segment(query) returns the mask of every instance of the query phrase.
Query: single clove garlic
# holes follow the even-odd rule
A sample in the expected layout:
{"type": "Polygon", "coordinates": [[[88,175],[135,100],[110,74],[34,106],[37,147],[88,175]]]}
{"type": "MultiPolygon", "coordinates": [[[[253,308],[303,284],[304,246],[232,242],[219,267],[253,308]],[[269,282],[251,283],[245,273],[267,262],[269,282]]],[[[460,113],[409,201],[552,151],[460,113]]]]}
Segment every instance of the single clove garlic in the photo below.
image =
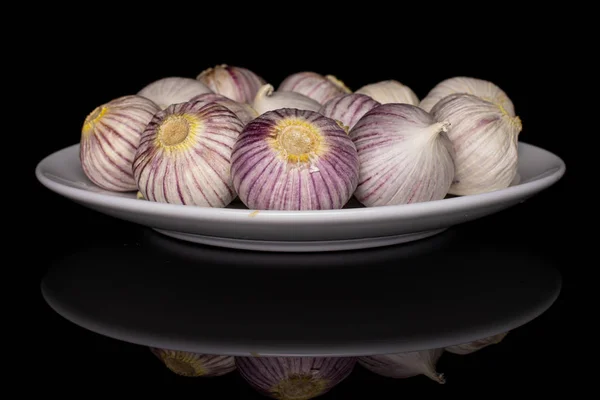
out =
{"type": "Polygon", "coordinates": [[[290,91],[298,93],[313,99],[322,105],[334,97],[345,94],[351,93],[351,90],[341,81],[332,75],[328,75],[324,76],[314,72],[299,72],[288,76],[282,81],[277,90],[280,91],[290,91]]]}
{"type": "Polygon", "coordinates": [[[220,94],[235,101],[243,103],[251,103],[260,87],[266,83],[264,79],[249,69],[224,64],[205,69],[198,75],[196,79],[203,83],[215,93],[220,94]]]}
{"type": "Polygon", "coordinates": [[[318,111],[320,110],[321,106],[318,102],[306,96],[299,93],[288,91],[274,91],[274,87],[269,84],[264,84],[258,91],[252,105],[259,115],[261,115],[269,111],[286,108],[292,108],[301,110],[318,111]]]}
{"type": "Polygon", "coordinates": [[[436,382],[442,384],[446,382],[443,374],[436,371],[436,366],[439,359],[443,353],[445,349],[433,349],[429,350],[393,354],[359,357],[358,363],[365,368],[379,375],[391,378],[401,379],[424,375],[436,382]]]}
{"type": "Polygon", "coordinates": [[[334,98],[325,103],[320,109],[319,112],[325,116],[341,122],[345,127],[352,128],[364,114],[381,104],[365,94],[345,94],[334,98]]]}
{"type": "Polygon", "coordinates": [[[236,114],[237,117],[241,120],[244,125],[246,124],[258,116],[258,112],[247,103],[241,103],[219,94],[215,93],[206,93],[194,97],[189,101],[198,102],[202,102],[203,105],[212,102],[219,104],[224,106],[236,114]]]}
{"type": "Polygon", "coordinates": [[[388,80],[366,85],[357,90],[355,93],[367,95],[382,104],[393,103],[401,103],[415,105],[419,105],[419,100],[417,96],[411,88],[395,80],[388,80]]]}
{"type": "Polygon", "coordinates": [[[187,102],[193,97],[199,95],[212,92],[210,88],[198,81],[194,79],[182,77],[167,77],[152,82],[140,90],[137,94],[153,101],[163,110],[172,104],[187,102]]]}
{"type": "Polygon", "coordinates": [[[163,362],[169,370],[178,375],[188,377],[211,377],[222,376],[235,370],[236,366],[234,356],[213,355],[166,349],[150,347],[150,351],[163,362]]]}
{"type": "Polygon", "coordinates": [[[462,355],[464,355],[472,353],[482,349],[488,346],[500,343],[506,336],[509,332],[504,332],[498,334],[474,341],[458,345],[450,346],[446,347],[445,350],[451,353],[462,355]]]}

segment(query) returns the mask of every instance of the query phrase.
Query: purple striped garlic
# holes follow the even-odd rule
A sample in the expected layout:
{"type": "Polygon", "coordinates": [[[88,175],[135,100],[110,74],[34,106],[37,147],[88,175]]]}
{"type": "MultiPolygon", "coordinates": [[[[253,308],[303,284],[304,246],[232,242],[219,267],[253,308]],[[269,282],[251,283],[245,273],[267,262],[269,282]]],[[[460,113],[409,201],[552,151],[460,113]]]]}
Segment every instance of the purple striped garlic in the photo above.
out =
{"type": "Polygon", "coordinates": [[[462,344],[451,346],[446,347],[445,350],[451,353],[462,355],[470,354],[477,351],[489,346],[500,343],[506,336],[509,332],[505,332],[474,341],[462,344]]]}
{"type": "Polygon", "coordinates": [[[269,84],[264,84],[259,90],[252,104],[253,108],[257,111],[259,115],[266,113],[266,112],[284,108],[293,108],[302,110],[319,111],[321,107],[321,104],[314,100],[306,96],[299,93],[288,91],[274,91],[274,87],[269,84]]]}
{"type": "Polygon", "coordinates": [[[243,103],[251,103],[260,87],[266,83],[264,79],[255,73],[248,69],[240,67],[223,64],[211,68],[207,68],[198,75],[196,79],[208,86],[215,93],[220,94],[235,101],[243,103]]]}
{"type": "Polygon", "coordinates": [[[258,210],[308,210],[341,209],[352,196],[358,182],[359,162],[355,146],[345,131],[337,122],[318,113],[311,111],[285,108],[264,113],[246,126],[234,145],[231,166],[234,187],[240,199],[248,208],[258,210]]]}
{"type": "Polygon", "coordinates": [[[279,400],[308,400],[322,395],[326,393],[349,376],[358,361],[355,357],[236,357],[237,368],[243,378],[256,390],[263,395],[279,400]]]}
{"type": "Polygon", "coordinates": [[[357,90],[355,93],[367,95],[382,104],[393,103],[401,103],[415,105],[419,105],[419,99],[411,88],[395,80],[387,80],[371,84],[366,85],[357,90]]]}
{"type": "Polygon", "coordinates": [[[140,90],[137,94],[153,101],[163,110],[172,104],[182,103],[189,101],[192,97],[207,93],[212,93],[211,89],[202,83],[194,79],[182,77],[166,77],[150,83],[140,90]]]}
{"type": "Polygon", "coordinates": [[[428,113],[414,105],[389,103],[377,106],[365,114],[348,133],[356,146],[360,162],[360,174],[359,183],[354,194],[357,200],[367,207],[405,204],[444,199],[447,194],[454,177],[453,145],[446,135],[448,124],[445,120],[436,120],[428,113]]]}
{"type": "Polygon", "coordinates": [[[234,144],[243,127],[242,123],[232,111],[217,103],[188,102],[173,105],[156,114],[143,133],[133,164],[133,170],[138,188],[146,200],[158,202],[209,207],[226,207],[235,197],[230,170],[231,153],[234,144]]]}
{"type": "Polygon", "coordinates": [[[444,385],[445,381],[444,375],[436,371],[436,366],[439,359],[445,350],[442,349],[434,349],[429,350],[392,354],[361,357],[357,360],[359,364],[372,372],[382,376],[398,379],[403,379],[421,375],[424,375],[436,382],[444,385]]]}
{"type": "Polygon", "coordinates": [[[132,170],[133,161],[142,134],[148,124],[156,113],[160,111],[160,107],[147,98],[135,95],[128,95],[117,98],[97,107],[86,117],[82,128],[80,140],[80,160],[84,173],[94,184],[103,189],[116,192],[136,191],[137,187],[132,170]]]}
{"type": "Polygon", "coordinates": [[[241,103],[219,94],[215,93],[206,93],[193,97],[190,101],[206,103],[214,102],[224,106],[236,114],[236,115],[244,125],[246,124],[258,116],[258,112],[247,103],[241,103]]]}
{"type": "Polygon", "coordinates": [[[357,93],[338,96],[326,102],[318,111],[325,116],[341,122],[345,126],[350,130],[363,115],[381,103],[364,94],[355,94],[357,93]]]}
{"type": "Polygon", "coordinates": [[[351,90],[341,81],[332,75],[328,75],[324,76],[314,72],[299,72],[288,76],[281,82],[277,90],[280,91],[290,91],[299,93],[313,99],[322,105],[331,99],[339,95],[351,93],[351,90]]]}
{"type": "Polygon", "coordinates": [[[447,133],[454,146],[456,171],[454,181],[449,191],[452,195],[471,195],[489,192],[505,188],[511,185],[517,173],[518,163],[518,137],[522,129],[521,119],[517,116],[512,116],[502,107],[473,95],[465,94],[453,94],[445,97],[434,105],[431,113],[435,119],[447,121],[451,124],[447,133]]]}
{"type": "Polygon", "coordinates": [[[211,355],[189,352],[150,347],[150,351],[163,362],[169,370],[178,375],[188,377],[213,377],[225,375],[235,370],[236,366],[234,356],[211,355]]]}

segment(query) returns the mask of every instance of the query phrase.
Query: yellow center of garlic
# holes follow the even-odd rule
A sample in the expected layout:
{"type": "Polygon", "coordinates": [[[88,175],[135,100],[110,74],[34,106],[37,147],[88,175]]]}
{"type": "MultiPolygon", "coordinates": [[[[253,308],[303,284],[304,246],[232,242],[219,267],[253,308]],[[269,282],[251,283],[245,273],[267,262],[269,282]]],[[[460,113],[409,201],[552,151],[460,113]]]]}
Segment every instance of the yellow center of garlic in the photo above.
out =
{"type": "Polygon", "coordinates": [[[271,145],[280,155],[284,159],[292,163],[309,162],[312,157],[321,155],[324,150],[324,145],[320,131],[316,126],[306,121],[299,119],[284,119],[276,125],[271,145]]]}
{"type": "Polygon", "coordinates": [[[83,129],[83,133],[88,133],[101,118],[107,113],[108,109],[106,106],[99,106],[94,109],[85,119],[83,129]]]}
{"type": "Polygon", "coordinates": [[[156,140],[159,147],[171,149],[175,149],[184,148],[191,140],[198,128],[199,122],[195,117],[185,114],[181,115],[170,115],[163,120],[159,126],[156,140]]]}
{"type": "Polygon", "coordinates": [[[327,384],[326,380],[314,377],[310,375],[291,375],[271,388],[271,393],[274,398],[280,400],[306,400],[314,398],[323,393],[327,384]]]}
{"type": "Polygon", "coordinates": [[[177,374],[182,376],[193,377],[201,376],[205,374],[200,361],[192,359],[188,357],[183,353],[179,354],[169,356],[165,356],[163,360],[166,366],[173,372],[177,374]]]}

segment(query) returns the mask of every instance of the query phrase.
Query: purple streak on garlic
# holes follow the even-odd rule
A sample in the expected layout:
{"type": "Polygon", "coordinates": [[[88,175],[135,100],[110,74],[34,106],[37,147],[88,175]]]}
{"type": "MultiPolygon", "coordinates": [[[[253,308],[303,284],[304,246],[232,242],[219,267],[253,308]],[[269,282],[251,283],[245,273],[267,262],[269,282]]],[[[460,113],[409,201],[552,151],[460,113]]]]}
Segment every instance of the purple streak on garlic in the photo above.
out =
{"type": "Polygon", "coordinates": [[[318,111],[325,116],[341,122],[345,126],[351,129],[365,113],[381,104],[367,95],[359,94],[345,94],[334,98],[325,103],[318,111]]]}
{"type": "Polygon", "coordinates": [[[216,103],[187,102],[173,105],[156,114],[143,133],[133,165],[133,171],[139,190],[145,199],[156,202],[213,207],[225,207],[235,198],[230,171],[230,164],[232,148],[243,127],[242,123],[231,110],[216,103]]]}
{"type": "Polygon", "coordinates": [[[290,91],[298,93],[313,99],[322,105],[331,99],[339,95],[351,93],[351,91],[342,81],[338,80],[335,76],[331,75],[324,76],[314,72],[300,72],[291,75],[285,78],[278,87],[277,91],[290,91]]]}
{"type": "Polygon", "coordinates": [[[224,106],[233,112],[241,120],[244,125],[246,124],[258,116],[258,112],[246,103],[241,103],[219,94],[213,93],[206,93],[194,97],[189,101],[206,103],[214,102],[224,106]]]}
{"type": "Polygon", "coordinates": [[[177,375],[188,377],[212,377],[221,376],[236,370],[235,360],[233,356],[229,356],[211,355],[150,347],[150,351],[162,361],[167,368],[177,375]]]}
{"type": "Polygon", "coordinates": [[[504,332],[499,334],[498,334],[478,340],[458,345],[446,347],[445,350],[451,353],[462,355],[470,354],[477,351],[482,349],[488,346],[500,343],[506,336],[509,332],[504,332]]]}
{"type": "Polygon", "coordinates": [[[206,93],[212,93],[211,89],[202,83],[194,79],[182,77],[167,77],[155,81],[142,88],[137,94],[153,101],[163,110],[172,104],[182,103],[189,101],[192,97],[206,93]]]}
{"type": "Polygon", "coordinates": [[[382,104],[395,103],[401,103],[415,105],[419,105],[419,99],[411,88],[395,80],[387,80],[371,84],[366,85],[357,90],[355,93],[367,95],[382,104]]]}
{"type": "Polygon", "coordinates": [[[154,114],[160,111],[160,107],[147,98],[135,95],[129,95],[114,99],[94,109],[86,118],[82,128],[80,140],[80,160],[85,175],[96,185],[106,190],[118,192],[133,191],[137,189],[136,182],[133,175],[132,166],[134,158],[142,133],[152,118],[154,114]]]}
{"type": "Polygon", "coordinates": [[[259,115],[263,114],[269,111],[286,108],[293,108],[301,110],[307,110],[316,112],[320,110],[321,104],[310,98],[299,93],[288,91],[274,91],[273,85],[265,84],[259,90],[252,104],[253,108],[257,111],[259,115]]]}
{"type": "Polygon", "coordinates": [[[351,197],[358,183],[359,162],[355,146],[345,131],[337,122],[318,113],[311,111],[285,108],[268,112],[260,116],[245,126],[233,149],[231,171],[235,189],[240,199],[248,208],[258,210],[308,210],[341,209],[351,197]]]}
{"type": "Polygon", "coordinates": [[[518,164],[518,137],[522,127],[519,117],[510,116],[504,108],[473,95],[465,94],[453,94],[443,98],[432,108],[431,113],[435,119],[449,121],[451,125],[447,133],[453,144],[455,155],[456,174],[449,193],[455,195],[468,195],[484,193],[508,187],[516,176],[518,164]]]}
{"type": "Polygon", "coordinates": [[[437,84],[418,105],[426,111],[431,111],[435,104],[444,97],[451,94],[460,93],[471,94],[493,103],[504,109],[512,118],[516,115],[513,103],[502,89],[492,82],[480,79],[468,77],[454,77],[445,80],[437,84]]]}
{"type": "Polygon", "coordinates": [[[424,375],[436,382],[444,385],[445,381],[444,375],[436,371],[436,366],[439,359],[443,353],[443,349],[428,350],[385,355],[368,356],[359,358],[358,363],[362,366],[376,374],[390,378],[401,379],[424,375]]]}
{"type": "Polygon", "coordinates": [[[236,363],[241,376],[254,388],[263,395],[280,400],[308,400],[322,395],[326,393],[349,376],[356,364],[357,359],[353,357],[236,357],[236,363]]]}
{"type": "Polygon", "coordinates": [[[359,183],[354,194],[358,201],[367,207],[415,203],[443,199],[447,194],[454,177],[453,147],[445,132],[449,124],[444,120],[437,121],[429,114],[416,106],[407,104],[386,104],[375,107],[364,115],[350,131],[349,134],[356,146],[360,161],[360,174],[359,183]]]}
{"type": "Polygon", "coordinates": [[[216,93],[224,96],[241,103],[251,103],[260,87],[266,83],[263,78],[248,69],[240,67],[223,64],[212,68],[208,68],[203,71],[197,76],[197,80],[203,83],[216,93]]]}

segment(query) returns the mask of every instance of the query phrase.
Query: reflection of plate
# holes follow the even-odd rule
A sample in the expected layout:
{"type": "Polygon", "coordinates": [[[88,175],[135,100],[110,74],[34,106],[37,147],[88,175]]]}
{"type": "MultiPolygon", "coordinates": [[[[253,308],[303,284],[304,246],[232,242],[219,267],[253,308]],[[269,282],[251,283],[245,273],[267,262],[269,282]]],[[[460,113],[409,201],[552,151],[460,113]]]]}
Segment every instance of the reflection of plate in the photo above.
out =
{"type": "Polygon", "coordinates": [[[225,247],[269,251],[323,251],[374,247],[412,241],[436,234],[451,226],[483,217],[515,205],[547,188],[559,180],[565,172],[565,164],[559,157],[543,149],[524,143],[519,143],[519,181],[508,188],[484,194],[449,198],[443,200],[405,205],[365,208],[353,201],[343,210],[301,211],[257,211],[249,210],[237,201],[228,208],[209,208],[168,204],[137,200],[134,193],[114,193],[101,190],[86,178],[81,168],[78,153],[80,145],[74,145],[52,154],[40,162],[36,169],[36,176],[43,185],[57,193],[90,208],[108,215],[150,227],[164,234],[183,240],[225,247]]]}

